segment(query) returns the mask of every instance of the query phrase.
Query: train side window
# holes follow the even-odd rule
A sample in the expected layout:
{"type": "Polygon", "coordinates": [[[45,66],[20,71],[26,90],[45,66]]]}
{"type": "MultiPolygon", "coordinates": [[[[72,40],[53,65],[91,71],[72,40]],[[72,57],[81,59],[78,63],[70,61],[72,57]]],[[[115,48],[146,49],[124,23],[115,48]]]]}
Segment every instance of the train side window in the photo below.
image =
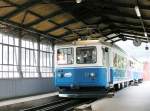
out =
{"type": "Polygon", "coordinates": [[[118,57],[116,53],[113,53],[113,65],[114,67],[118,67],[118,57]]]}
{"type": "Polygon", "coordinates": [[[60,48],[62,49],[58,49],[57,52],[57,64],[61,65],[62,64],[73,64],[74,60],[74,57],[73,48],[60,48]]]}

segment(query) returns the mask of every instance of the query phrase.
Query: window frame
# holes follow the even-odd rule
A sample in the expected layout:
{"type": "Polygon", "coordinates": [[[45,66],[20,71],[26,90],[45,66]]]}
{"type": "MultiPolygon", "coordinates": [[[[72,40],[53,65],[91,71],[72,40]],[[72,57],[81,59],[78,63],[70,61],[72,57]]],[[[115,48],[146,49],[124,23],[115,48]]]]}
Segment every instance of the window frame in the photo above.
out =
{"type": "MultiPolygon", "coordinates": [[[[72,63],[68,63],[68,61],[67,59],[67,63],[65,64],[58,64],[58,53],[57,54],[57,65],[69,65],[74,64],[74,60],[75,62],[74,58],[75,54],[74,56],[74,48],[73,47],[70,47],[66,48],[58,48],[57,51],[58,52],[58,50],[63,49],[72,49],[71,52],[72,55],[73,53],[73,62],[72,63]]],[[[67,58],[68,59],[68,55],[67,58]]]]}
{"type": "Polygon", "coordinates": [[[98,56],[97,51],[97,47],[95,46],[88,46],[84,47],[76,47],[76,64],[93,64],[97,63],[97,54],[98,56]],[[91,47],[95,48],[96,52],[96,61],[92,63],[78,63],[77,60],[77,49],[80,48],[86,48],[89,47],[87,48],[91,47]]]}
{"type": "Polygon", "coordinates": [[[17,41],[18,41],[20,40],[16,37],[12,35],[7,34],[2,32],[0,32],[0,36],[1,40],[0,42],[1,48],[1,56],[0,54],[1,58],[0,56],[1,61],[0,66],[1,70],[0,68],[0,79],[10,79],[19,78],[20,76],[19,72],[18,71],[18,62],[15,61],[18,60],[18,54],[17,55],[16,57],[16,53],[18,53],[18,52],[19,51],[15,50],[19,48],[19,42],[17,45],[17,41]],[[7,51],[5,52],[7,52],[6,56],[4,56],[4,51],[5,51],[4,47],[7,47],[7,51]],[[5,57],[7,57],[6,64],[4,58],[5,57]],[[5,38],[5,36],[6,37],[6,41],[5,38]],[[4,41],[5,40],[5,43],[4,41]]]}
{"type": "Polygon", "coordinates": [[[53,62],[52,58],[54,53],[53,52],[52,48],[52,44],[48,44],[48,43],[41,42],[40,45],[40,51],[39,49],[40,55],[40,73],[42,78],[49,78],[54,76],[53,73],[53,62]],[[48,57],[50,57],[49,60],[49,64],[47,64],[48,57]],[[45,59],[46,61],[46,62],[44,65],[43,62],[45,59]],[[47,58],[44,58],[44,54],[45,56],[47,58]]]}

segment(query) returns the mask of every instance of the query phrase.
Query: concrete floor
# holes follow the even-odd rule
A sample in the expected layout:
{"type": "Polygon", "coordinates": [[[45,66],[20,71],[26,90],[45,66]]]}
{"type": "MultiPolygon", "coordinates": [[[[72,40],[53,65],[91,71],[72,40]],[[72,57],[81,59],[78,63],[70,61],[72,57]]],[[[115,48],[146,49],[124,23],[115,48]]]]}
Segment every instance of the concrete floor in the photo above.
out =
{"type": "Polygon", "coordinates": [[[111,98],[107,98],[101,99],[93,103],[92,104],[92,109],[95,111],[150,111],[150,80],[148,83],[148,81],[146,82],[142,82],[144,83],[137,85],[139,86],[132,86],[125,88],[121,90],[116,93],[115,92],[115,96],[111,98]]]}
{"type": "Polygon", "coordinates": [[[38,106],[44,104],[46,104],[55,100],[57,99],[55,98],[59,99],[58,98],[56,95],[59,93],[47,93],[49,94],[44,94],[40,95],[32,96],[21,98],[9,100],[4,101],[0,101],[0,111],[20,111],[22,109],[33,107],[38,106]]]}

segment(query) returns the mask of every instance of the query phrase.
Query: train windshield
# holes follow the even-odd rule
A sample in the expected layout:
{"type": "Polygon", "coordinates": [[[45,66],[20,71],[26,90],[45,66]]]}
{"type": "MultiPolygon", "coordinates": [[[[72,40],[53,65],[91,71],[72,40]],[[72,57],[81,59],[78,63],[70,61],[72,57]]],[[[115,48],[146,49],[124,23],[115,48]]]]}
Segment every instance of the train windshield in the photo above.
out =
{"type": "Polygon", "coordinates": [[[92,46],[88,47],[78,47],[76,50],[76,60],[77,64],[91,64],[96,63],[97,59],[97,54],[96,47],[92,46]]]}
{"type": "Polygon", "coordinates": [[[73,64],[74,60],[73,48],[60,48],[62,49],[58,49],[57,52],[57,64],[61,64],[59,65],[64,64],[73,64]]]}

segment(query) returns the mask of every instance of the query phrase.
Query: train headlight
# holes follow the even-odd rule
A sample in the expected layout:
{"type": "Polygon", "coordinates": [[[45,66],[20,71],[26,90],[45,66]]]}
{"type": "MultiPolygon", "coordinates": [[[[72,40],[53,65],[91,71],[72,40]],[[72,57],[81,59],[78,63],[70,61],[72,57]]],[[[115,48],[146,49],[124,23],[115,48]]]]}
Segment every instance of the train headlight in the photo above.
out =
{"type": "Polygon", "coordinates": [[[95,79],[96,78],[96,74],[94,73],[90,73],[89,77],[90,75],[90,78],[95,79]]]}
{"type": "Polygon", "coordinates": [[[58,77],[62,78],[64,75],[60,73],[58,73],[58,77]]]}
{"type": "Polygon", "coordinates": [[[90,73],[90,77],[95,77],[97,75],[94,73],[90,73]]]}

